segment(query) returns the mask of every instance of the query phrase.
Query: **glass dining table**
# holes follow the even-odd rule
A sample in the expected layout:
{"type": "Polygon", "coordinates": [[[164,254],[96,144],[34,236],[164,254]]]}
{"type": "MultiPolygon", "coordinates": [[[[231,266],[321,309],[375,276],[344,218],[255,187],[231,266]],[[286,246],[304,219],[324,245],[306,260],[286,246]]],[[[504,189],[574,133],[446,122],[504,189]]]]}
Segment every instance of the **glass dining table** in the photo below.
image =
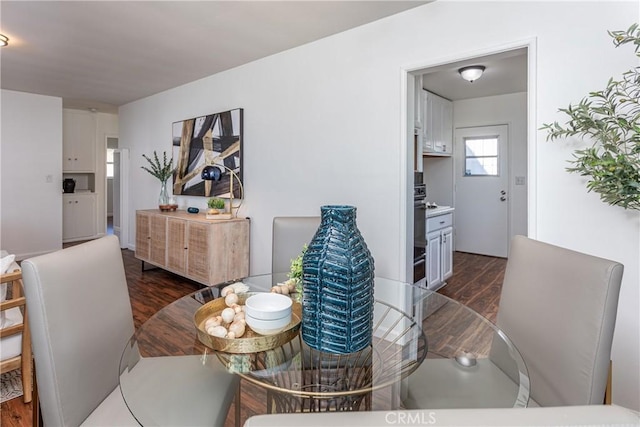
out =
{"type": "MultiPolygon", "coordinates": [[[[491,322],[462,304],[440,294],[418,286],[384,278],[375,278],[374,326],[371,345],[360,352],[344,355],[325,353],[309,348],[297,332],[275,348],[228,352],[213,349],[200,336],[193,317],[206,305],[220,297],[220,292],[228,283],[202,289],[177,300],[158,311],[137,330],[124,349],[120,364],[120,388],[128,408],[141,425],[167,425],[176,420],[188,419],[206,394],[202,387],[221,387],[216,381],[203,381],[203,373],[194,381],[177,372],[173,376],[166,372],[171,363],[154,364],[164,372],[154,372],[153,364],[139,364],[141,359],[185,362],[205,373],[208,366],[222,366],[242,379],[240,404],[247,407],[242,413],[254,415],[278,412],[382,410],[481,407],[526,407],[529,397],[528,373],[523,359],[509,338],[491,322]],[[162,398],[155,401],[152,396],[162,389],[162,398]]],[[[285,275],[270,274],[243,278],[250,292],[269,292],[272,286],[287,279],[285,275]]],[[[299,301],[299,295],[293,292],[292,299],[299,301]]],[[[241,408],[236,408],[236,418],[241,408]]]]}

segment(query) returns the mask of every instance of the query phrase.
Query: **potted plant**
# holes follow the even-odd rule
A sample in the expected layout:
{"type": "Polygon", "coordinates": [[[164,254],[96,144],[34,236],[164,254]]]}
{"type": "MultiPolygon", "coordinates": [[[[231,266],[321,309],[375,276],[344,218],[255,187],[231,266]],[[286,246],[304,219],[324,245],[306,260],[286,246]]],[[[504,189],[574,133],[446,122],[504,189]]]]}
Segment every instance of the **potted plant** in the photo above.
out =
{"type": "MultiPolygon", "coordinates": [[[[586,138],[593,142],[588,148],[576,150],[567,171],[588,177],[587,188],[599,194],[603,202],[628,209],[640,210],[640,67],[636,67],[623,74],[620,80],[610,79],[605,89],[595,92],[591,92],[577,104],[558,110],[568,116],[568,120],[563,126],[557,122],[544,124],[541,129],[547,131],[547,140],[578,136],[586,138]]],[[[626,31],[608,31],[616,47],[630,43],[635,46],[635,55],[640,58],[640,27],[635,23],[626,31]]]]}
{"type": "Polygon", "coordinates": [[[290,272],[288,273],[289,281],[293,283],[295,287],[295,291],[302,295],[303,270],[302,267],[302,263],[303,257],[308,248],[308,244],[305,244],[302,249],[301,253],[294,259],[291,260],[290,272]]]}
{"type": "Polygon", "coordinates": [[[208,199],[207,204],[209,208],[208,214],[213,215],[224,213],[225,207],[225,202],[223,199],[219,198],[212,198],[208,199]]]}
{"type": "Polygon", "coordinates": [[[177,204],[171,202],[171,200],[167,190],[167,181],[172,175],[174,171],[173,164],[173,157],[167,162],[167,154],[165,150],[163,153],[163,159],[162,164],[160,161],[156,151],[154,150],[152,159],[144,154],[142,154],[143,158],[148,162],[149,167],[143,166],[140,167],[161,181],[161,189],[158,203],[160,211],[176,210],[177,204]]]}

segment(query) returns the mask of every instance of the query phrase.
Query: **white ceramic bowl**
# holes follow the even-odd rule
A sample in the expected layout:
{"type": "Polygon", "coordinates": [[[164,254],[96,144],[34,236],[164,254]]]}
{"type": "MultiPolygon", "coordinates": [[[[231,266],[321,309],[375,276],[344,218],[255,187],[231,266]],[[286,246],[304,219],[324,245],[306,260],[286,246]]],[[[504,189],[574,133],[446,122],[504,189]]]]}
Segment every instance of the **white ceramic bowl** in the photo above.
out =
{"type": "Polygon", "coordinates": [[[280,319],[287,316],[291,317],[292,302],[291,298],[285,295],[274,293],[258,293],[247,298],[245,302],[245,314],[252,317],[257,320],[267,320],[280,319]]]}
{"type": "Polygon", "coordinates": [[[288,315],[277,319],[271,319],[267,320],[263,319],[256,319],[245,312],[245,319],[248,326],[255,332],[262,335],[273,335],[283,331],[286,327],[291,321],[291,312],[289,311],[288,315]]]}

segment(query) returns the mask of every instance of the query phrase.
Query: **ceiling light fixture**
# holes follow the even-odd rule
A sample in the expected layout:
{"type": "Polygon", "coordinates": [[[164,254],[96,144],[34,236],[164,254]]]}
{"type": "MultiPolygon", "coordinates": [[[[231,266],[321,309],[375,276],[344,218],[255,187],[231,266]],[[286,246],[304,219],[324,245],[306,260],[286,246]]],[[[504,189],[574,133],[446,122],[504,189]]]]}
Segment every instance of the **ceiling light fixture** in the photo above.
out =
{"type": "Polygon", "coordinates": [[[481,77],[486,67],[478,65],[470,66],[460,68],[458,71],[462,77],[467,81],[472,82],[476,80],[481,77]]]}
{"type": "Polygon", "coordinates": [[[0,47],[2,47],[7,46],[9,41],[8,37],[2,34],[0,34],[0,47]]]}

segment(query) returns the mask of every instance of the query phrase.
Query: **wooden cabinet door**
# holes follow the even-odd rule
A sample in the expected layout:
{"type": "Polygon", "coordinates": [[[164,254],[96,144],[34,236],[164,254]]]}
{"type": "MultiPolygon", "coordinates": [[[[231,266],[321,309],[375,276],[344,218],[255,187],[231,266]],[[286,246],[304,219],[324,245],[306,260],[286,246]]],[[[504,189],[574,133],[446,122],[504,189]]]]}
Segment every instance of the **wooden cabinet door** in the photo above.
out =
{"type": "Polygon", "coordinates": [[[187,276],[199,282],[209,284],[211,259],[210,256],[210,248],[211,242],[210,235],[213,225],[192,221],[187,224],[187,276]]]}
{"type": "Polygon", "coordinates": [[[231,280],[240,279],[249,275],[249,221],[232,222],[218,223],[212,226],[209,247],[211,260],[209,282],[211,284],[216,284],[231,280]]]}
{"type": "Polygon", "coordinates": [[[181,219],[171,218],[167,218],[167,268],[179,274],[186,275],[187,248],[187,240],[186,242],[187,228],[186,221],[181,219]]]}
{"type": "Polygon", "coordinates": [[[442,264],[441,268],[442,282],[453,275],[453,228],[449,227],[441,230],[441,254],[442,264]]]}
{"type": "Polygon", "coordinates": [[[150,214],[143,212],[136,212],[136,245],[135,254],[137,258],[144,260],[150,260],[150,214]]]}
{"type": "Polygon", "coordinates": [[[152,215],[150,218],[150,250],[149,261],[157,265],[162,266],[166,265],[166,217],[159,215],[152,215]]]}

